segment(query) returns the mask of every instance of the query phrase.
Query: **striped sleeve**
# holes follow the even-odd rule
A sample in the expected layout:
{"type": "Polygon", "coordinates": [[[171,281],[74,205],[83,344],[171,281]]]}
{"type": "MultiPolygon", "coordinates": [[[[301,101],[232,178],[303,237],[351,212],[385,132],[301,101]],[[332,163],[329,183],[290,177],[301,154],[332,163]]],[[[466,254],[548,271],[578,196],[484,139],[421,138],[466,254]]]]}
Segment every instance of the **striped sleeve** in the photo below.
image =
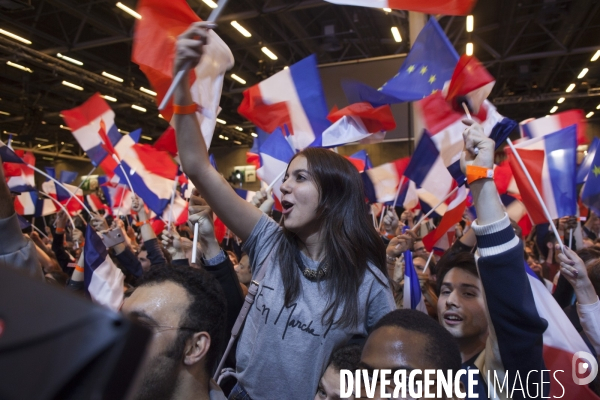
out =
{"type": "Polygon", "coordinates": [[[519,245],[519,239],[515,234],[507,214],[506,213],[502,219],[490,224],[484,225],[478,225],[477,220],[471,225],[477,237],[477,243],[479,255],[482,257],[487,257],[497,255],[505,252],[519,245]]]}

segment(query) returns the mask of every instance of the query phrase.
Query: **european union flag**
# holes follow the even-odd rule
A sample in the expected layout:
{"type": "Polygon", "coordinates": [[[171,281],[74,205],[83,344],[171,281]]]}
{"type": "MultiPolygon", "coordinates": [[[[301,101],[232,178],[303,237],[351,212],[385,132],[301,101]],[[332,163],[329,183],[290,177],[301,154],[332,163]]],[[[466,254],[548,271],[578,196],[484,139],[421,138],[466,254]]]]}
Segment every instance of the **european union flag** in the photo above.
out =
{"type": "Polygon", "coordinates": [[[576,179],[576,183],[580,184],[584,183],[587,179],[590,172],[592,168],[592,163],[595,157],[598,148],[600,144],[600,140],[595,137],[591,143],[588,148],[587,154],[578,169],[576,179]]]}
{"type": "Polygon", "coordinates": [[[588,177],[582,192],[581,197],[583,203],[598,215],[600,215],[600,152],[597,150],[592,162],[588,177]]]}
{"type": "Polygon", "coordinates": [[[435,18],[431,18],[419,34],[410,51],[397,74],[387,82],[377,91],[363,84],[354,82],[343,86],[348,99],[366,101],[376,106],[383,104],[392,104],[390,98],[395,99],[394,103],[419,100],[437,91],[442,90],[445,82],[450,80],[460,57],[437,22],[435,18]]]}

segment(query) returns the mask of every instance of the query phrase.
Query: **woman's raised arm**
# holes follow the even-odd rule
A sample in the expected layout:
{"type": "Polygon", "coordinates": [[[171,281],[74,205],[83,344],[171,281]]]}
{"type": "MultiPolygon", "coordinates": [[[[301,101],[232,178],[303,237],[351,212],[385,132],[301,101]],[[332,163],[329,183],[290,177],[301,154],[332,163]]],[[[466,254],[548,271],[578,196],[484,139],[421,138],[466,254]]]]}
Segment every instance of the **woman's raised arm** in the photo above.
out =
{"type": "MultiPolygon", "coordinates": [[[[239,237],[243,240],[247,239],[262,215],[261,211],[239,197],[227,182],[210,164],[207,146],[204,141],[196,115],[192,114],[174,114],[173,118],[180,158],[183,169],[194,184],[201,195],[224,223],[239,237]]],[[[191,25],[189,29],[178,37],[174,67],[176,72],[186,64],[197,65],[202,55],[204,45],[208,39],[208,29],[215,28],[214,24],[207,22],[199,22],[191,25]]],[[[174,105],[185,106],[193,104],[189,86],[189,71],[187,71],[174,93],[174,105]]]]}

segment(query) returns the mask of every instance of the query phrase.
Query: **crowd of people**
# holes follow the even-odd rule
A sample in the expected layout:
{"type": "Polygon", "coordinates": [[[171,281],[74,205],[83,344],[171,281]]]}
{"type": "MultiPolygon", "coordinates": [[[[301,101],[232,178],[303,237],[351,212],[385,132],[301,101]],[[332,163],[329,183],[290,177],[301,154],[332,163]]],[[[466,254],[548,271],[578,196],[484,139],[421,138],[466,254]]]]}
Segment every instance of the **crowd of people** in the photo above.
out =
{"type": "MultiPolygon", "coordinates": [[[[121,312],[153,332],[135,399],[339,399],[343,370],[410,370],[479,371],[476,398],[527,398],[533,391],[548,395],[550,379],[523,382],[523,390],[509,393],[488,380],[489,372],[527,375],[532,371],[545,371],[543,335],[549,324],[537,311],[525,264],[543,283],[596,356],[600,351],[600,219],[592,212],[582,226],[574,215],[555,221],[561,234],[582,228],[583,241],[561,250],[547,226],[539,225],[525,238],[507,215],[492,179],[482,178],[469,182],[477,219],[464,218],[457,241],[443,255],[430,257],[420,237],[402,227],[415,225],[415,214],[400,208],[387,210],[380,232],[374,228],[364,197],[361,179],[355,167],[343,157],[326,149],[308,148],[298,153],[288,165],[281,187],[282,213],[272,213],[272,195],[261,190],[250,204],[236,194],[228,182],[212,167],[196,116],[177,112],[173,119],[182,167],[198,191],[189,200],[189,225],[198,224],[198,243],[194,243],[190,226],[167,227],[158,238],[149,223],[143,201],[135,196],[132,206],[138,220],[100,215],[75,219],[77,226],[70,226],[66,213],[47,218],[48,229],[43,236],[34,231],[22,233],[3,174],[0,178],[0,265],[15,268],[33,277],[85,296],[84,273],[84,224],[91,224],[100,237],[120,228],[125,241],[110,247],[110,256],[125,276],[121,312]],[[427,314],[403,305],[404,256],[410,250],[427,308],[427,314]],[[224,362],[225,374],[218,384],[212,379],[233,328],[248,296],[253,298],[238,340],[224,362]],[[233,233],[219,244],[214,233],[213,211],[233,233]],[[196,263],[190,262],[195,245],[200,253],[196,263]],[[497,391],[490,397],[490,385],[497,391]]],[[[493,168],[495,144],[476,123],[465,122],[465,145],[461,167],[493,168]]],[[[175,70],[187,62],[198,63],[206,30],[199,22],[179,38],[175,70]]],[[[186,76],[175,90],[174,102],[184,106],[193,103],[186,76]]],[[[394,390],[392,384],[376,390],[376,398],[394,390]]],[[[589,388],[600,396],[600,387],[595,379],[589,388]]],[[[350,397],[365,398],[365,390],[350,397]]]]}

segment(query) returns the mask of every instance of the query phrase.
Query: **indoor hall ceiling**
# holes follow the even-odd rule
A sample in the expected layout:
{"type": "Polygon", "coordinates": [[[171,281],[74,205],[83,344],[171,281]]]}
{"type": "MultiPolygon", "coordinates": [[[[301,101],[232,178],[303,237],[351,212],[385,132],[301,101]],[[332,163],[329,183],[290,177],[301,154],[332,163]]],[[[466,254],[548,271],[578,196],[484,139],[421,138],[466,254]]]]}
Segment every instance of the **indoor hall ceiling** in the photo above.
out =
{"type": "MultiPolygon", "coordinates": [[[[134,18],[117,7],[115,0],[0,0],[0,28],[30,40],[32,44],[25,44],[0,34],[0,130],[19,134],[14,138],[25,146],[51,146],[34,138],[49,139],[56,147],[49,150],[76,155],[80,146],[66,146],[74,142],[70,132],[59,127],[64,123],[58,112],[80,104],[96,91],[118,99],[109,105],[115,109],[117,126],[125,132],[141,127],[145,137],[156,138],[167,128],[167,122],[160,118],[152,96],[140,91],[140,87],[149,88],[148,82],[137,66],[130,61],[134,18]],[[77,66],[57,57],[58,53],[83,62],[83,66],[77,66]],[[103,77],[103,71],[122,78],[122,83],[103,77]],[[8,61],[30,68],[32,73],[9,66],[8,61]],[[64,80],[85,88],[81,91],[63,85],[64,80]],[[134,104],[147,109],[146,114],[131,108],[134,104]]],[[[473,11],[475,26],[472,34],[465,31],[465,17],[436,17],[459,53],[463,53],[467,42],[474,43],[475,54],[498,80],[491,96],[501,113],[516,120],[547,115],[555,104],[559,109],[582,108],[587,112],[595,110],[600,101],[599,92],[600,62],[590,62],[596,50],[600,50],[600,0],[480,0],[473,11]],[[581,79],[576,78],[585,66],[590,71],[581,79]],[[572,92],[564,93],[571,82],[577,84],[572,92]],[[560,97],[567,98],[561,105],[556,103],[560,97]]],[[[218,33],[231,48],[237,63],[225,78],[220,116],[228,125],[218,125],[212,146],[235,146],[234,141],[251,145],[252,126],[236,113],[243,90],[311,54],[316,54],[320,64],[405,53],[409,50],[408,12],[331,5],[321,0],[230,0],[219,20],[218,33]],[[249,38],[243,37],[231,24],[235,20],[253,35],[249,38]],[[403,39],[400,44],[395,41],[389,29],[398,26],[403,39]],[[272,61],[260,50],[265,45],[279,57],[272,61]],[[244,86],[231,78],[230,73],[235,73],[248,82],[244,86]],[[219,135],[226,136],[231,140],[219,139],[219,135]]],[[[203,20],[210,14],[211,8],[201,0],[187,1],[203,20]]],[[[136,0],[122,0],[125,5],[135,9],[136,0]]]]}

